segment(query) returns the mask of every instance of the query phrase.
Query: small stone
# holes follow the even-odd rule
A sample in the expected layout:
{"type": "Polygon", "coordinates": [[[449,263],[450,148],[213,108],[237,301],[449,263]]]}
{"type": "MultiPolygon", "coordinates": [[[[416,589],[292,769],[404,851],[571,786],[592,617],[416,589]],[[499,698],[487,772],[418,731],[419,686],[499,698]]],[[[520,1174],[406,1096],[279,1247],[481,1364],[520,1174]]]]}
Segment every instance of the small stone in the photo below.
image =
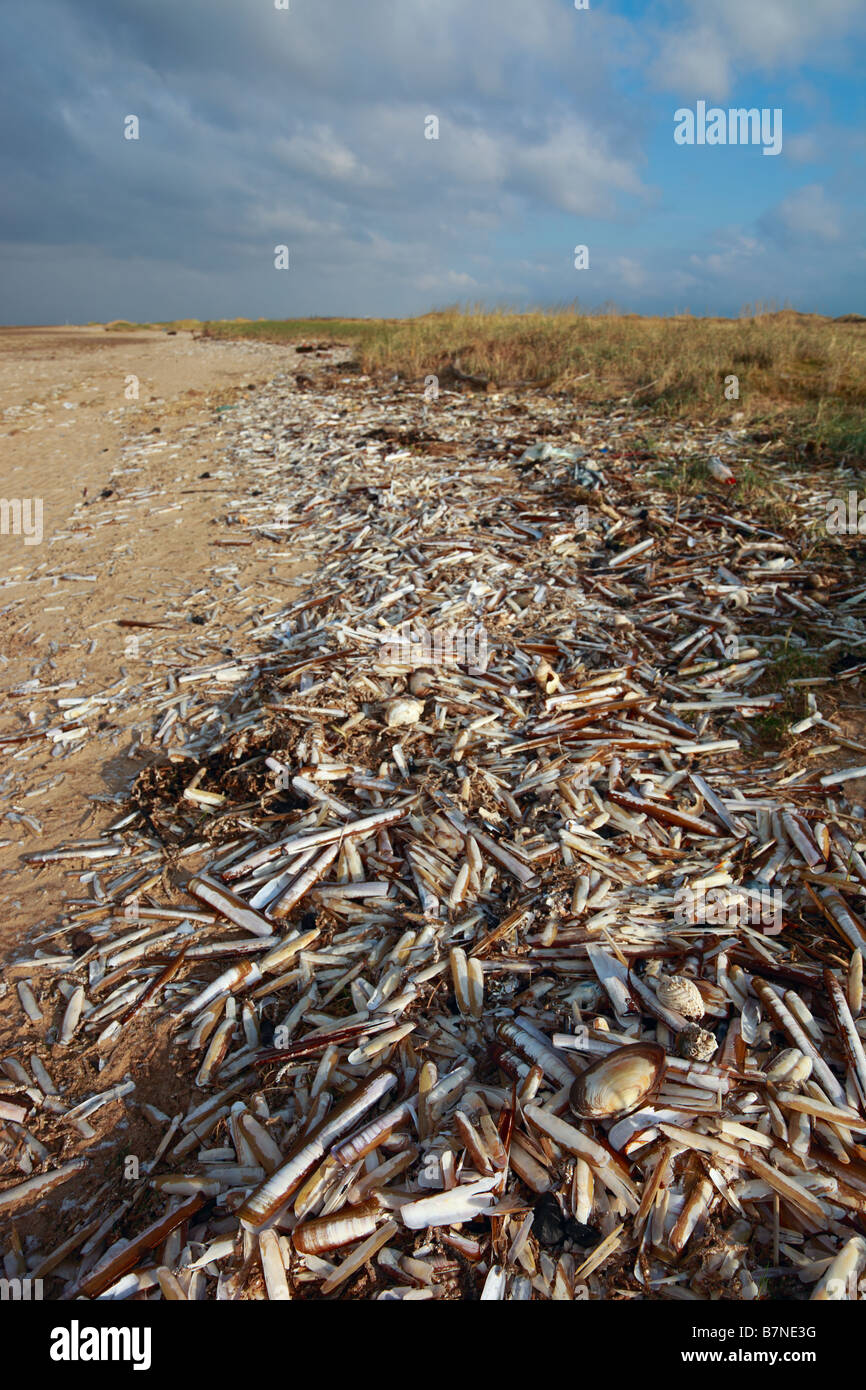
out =
{"type": "Polygon", "coordinates": [[[535,1205],[532,1230],[535,1237],[540,1245],[548,1247],[561,1245],[565,1237],[565,1223],[558,1202],[550,1193],[543,1195],[535,1205]]]}
{"type": "Polygon", "coordinates": [[[566,1227],[567,1237],[583,1249],[592,1249],[601,1242],[602,1238],[601,1232],[597,1227],[574,1220],[569,1220],[566,1227]]]}

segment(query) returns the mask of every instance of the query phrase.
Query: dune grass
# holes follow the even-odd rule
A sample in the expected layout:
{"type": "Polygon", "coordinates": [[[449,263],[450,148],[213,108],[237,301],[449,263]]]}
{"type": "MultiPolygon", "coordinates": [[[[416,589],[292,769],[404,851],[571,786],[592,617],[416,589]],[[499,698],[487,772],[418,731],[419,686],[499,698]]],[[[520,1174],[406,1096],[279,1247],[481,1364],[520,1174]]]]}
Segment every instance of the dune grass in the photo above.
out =
{"type": "Polygon", "coordinates": [[[333,341],[351,346],[358,369],[372,376],[398,375],[414,383],[456,364],[463,373],[489,381],[490,389],[531,388],[564,394],[591,406],[630,403],[671,419],[742,423],[784,434],[787,440],[854,459],[866,459],[866,320],[842,322],[786,310],[779,312],[745,311],[739,319],[678,317],[652,318],[614,314],[583,315],[571,308],[523,313],[453,308],[406,320],[313,319],[212,322],[203,325],[204,336],[250,338],[274,342],[333,341]]]}

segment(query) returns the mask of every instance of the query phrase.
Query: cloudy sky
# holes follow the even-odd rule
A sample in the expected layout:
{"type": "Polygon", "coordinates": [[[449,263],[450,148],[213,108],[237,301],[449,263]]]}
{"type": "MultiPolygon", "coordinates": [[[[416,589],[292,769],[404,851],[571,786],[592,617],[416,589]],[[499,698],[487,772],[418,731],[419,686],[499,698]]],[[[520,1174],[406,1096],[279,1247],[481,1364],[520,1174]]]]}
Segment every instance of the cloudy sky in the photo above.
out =
{"type": "Polygon", "coordinates": [[[735,313],[756,300],[830,314],[866,310],[866,2],[857,0],[594,0],[582,11],[570,0],[287,0],[195,0],[28,0],[4,10],[0,74],[0,321],[8,323],[307,315],[405,315],[461,301],[521,306],[573,302],[646,313],[735,313]],[[674,111],[706,105],[783,110],[783,149],[775,158],[756,146],[676,145],[674,111]],[[575,246],[589,247],[589,268],[575,269],[575,246]],[[274,268],[278,245],[289,247],[289,270],[274,268]],[[129,115],[139,118],[139,140],[123,138],[129,115]],[[424,138],[430,115],[438,119],[438,140],[424,138]]]}

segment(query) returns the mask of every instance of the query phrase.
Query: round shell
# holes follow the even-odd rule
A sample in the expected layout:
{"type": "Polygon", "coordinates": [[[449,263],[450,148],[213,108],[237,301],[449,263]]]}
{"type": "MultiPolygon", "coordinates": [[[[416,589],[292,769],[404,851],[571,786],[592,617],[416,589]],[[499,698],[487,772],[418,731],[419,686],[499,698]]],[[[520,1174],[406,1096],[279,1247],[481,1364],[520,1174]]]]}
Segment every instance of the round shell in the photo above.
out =
{"type": "Polygon", "coordinates": [[[658,1087],[664,1071],[665,1052],[659,1045],[642,1043],[619,1047],[593,1064],[576,1079],[570,1090],[570,1105],[573,1112],[582,1118],[601,1120],[621,1117],[637,1107],[658,1087]]]}
{"type": "Polygon", "coordinates": [[[718,1046],[717,1040],[713,1034],[694,1024],[685,1028],[679,1035],[679,1050],[682,1057],[690,1060],[701,1061],[709,1061],[716,1051],[718,1046]]]}
{"type": "Polygon", "coordinates": [[[656,988],[657,997],[663,1006],[680,1013],[684,1018],[696,1020],[702,1018],[706,1010],[703,998],[699,989],[691,978],[681,975],[659,976],[656,988]]]}

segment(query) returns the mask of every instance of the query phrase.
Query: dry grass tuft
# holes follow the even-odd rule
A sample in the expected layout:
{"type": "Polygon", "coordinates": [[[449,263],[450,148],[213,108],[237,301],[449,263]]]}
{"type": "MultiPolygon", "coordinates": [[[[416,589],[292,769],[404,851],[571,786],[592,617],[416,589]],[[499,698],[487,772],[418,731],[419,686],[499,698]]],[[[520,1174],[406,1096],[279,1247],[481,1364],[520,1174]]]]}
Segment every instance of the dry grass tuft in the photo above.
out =
{"type": "Polygon", "coordinates": [[[452,308],[408,320],[318,319],[205,324],[204,333],[216,337],[252,337],[270,341],[333,340],[354,344],[358,367],[369,375],[394,375],[418,382],[452,368],[489,382],[489,389],[531,388],[564,394],[591,406],[628,403],[647,407],[660,417],[764,427],[804,446],[866,460],[866,321],[854,314],[841,321],[792,312],[748,312],[736,320],[690,317],[646,318],[630,315],[584,315],[570,309],[521,313],[452,308]],[[728,400],[732,382],[736,376],[739,396],[728,400]]]}

